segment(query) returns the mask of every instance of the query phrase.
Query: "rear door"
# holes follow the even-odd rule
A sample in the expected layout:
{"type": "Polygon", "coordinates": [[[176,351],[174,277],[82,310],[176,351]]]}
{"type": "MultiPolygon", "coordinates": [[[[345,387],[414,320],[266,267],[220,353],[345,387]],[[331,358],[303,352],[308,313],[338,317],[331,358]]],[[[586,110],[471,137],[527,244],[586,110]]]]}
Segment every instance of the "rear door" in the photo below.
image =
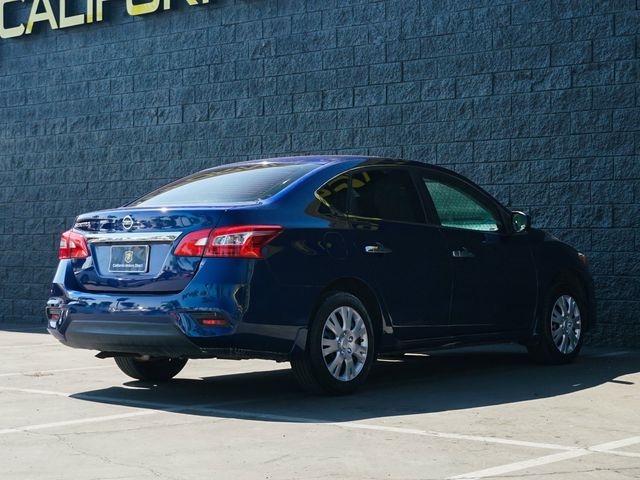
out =
{"type": "Polygon", "coordinates": [[[365,262],[380,295],[390,316],[397,338],[407,340],[445,336],[447,328],[452,282],[446,242],[439,227],[427,223],[416,185],[409,169],[402,167],[378,167],[358,170],[351,174],[351,192],[349,204],[349,217],[352,223],[355,242],[355,256],[365,262]]]}
{"type": "Polygon", "coordinates": [[[529,240],[528,233],[515,234],[511,232],[497,203],[482,191],[456,177],[439,172],[422,172],[420,182],[440,222],[446,243],[453,274],[453,291],[450,323],[454,334],[461,335],[520,331],[529,327],[533,318],[536,299],[536,277],[529,240]]]}

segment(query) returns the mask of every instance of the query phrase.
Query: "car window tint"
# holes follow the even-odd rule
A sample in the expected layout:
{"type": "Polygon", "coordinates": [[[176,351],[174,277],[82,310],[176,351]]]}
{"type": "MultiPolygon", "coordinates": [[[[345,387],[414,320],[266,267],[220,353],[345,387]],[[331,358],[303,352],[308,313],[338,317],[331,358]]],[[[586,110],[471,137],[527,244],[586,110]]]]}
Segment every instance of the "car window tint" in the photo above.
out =
{"type": "Polygon", "coordinates": [[[203,171],[174,182],[146,195],[129,205],[139,207],[156,207],[190,205],[216,205],[240,202],[254,202],[268,198],[277,193],[296,180],[317,167],[317,164],[261,163],[230,167],[221,167],[203,171]]]}
{"type": "Polygon", "coordinates": [[[347,210],[347,205],[349,186],[349,176],[347,173],[333,179],[321,187],[316,193],[321,200],[325,207],[328,207],[328,211],[324,211],[321,213],[345,214],[347,210]]]}
{"type": "Polygon", "coordinates": [[[425,219],[420,200],[411,176],[408,171],[400,169],[368,170],[352,173],[352,195],[350,205],[350,214],[355,216],[378,219],[407,222],[423,223],[425,219]]]}
{"type": "Polygon", "coordinates": [[[442,226],[482,231],[498,231],[498,223],[494,215],[484,206],[465,192],[452,186],[430,179],[424,179],[425,184],[431,197],[442,226]]]}

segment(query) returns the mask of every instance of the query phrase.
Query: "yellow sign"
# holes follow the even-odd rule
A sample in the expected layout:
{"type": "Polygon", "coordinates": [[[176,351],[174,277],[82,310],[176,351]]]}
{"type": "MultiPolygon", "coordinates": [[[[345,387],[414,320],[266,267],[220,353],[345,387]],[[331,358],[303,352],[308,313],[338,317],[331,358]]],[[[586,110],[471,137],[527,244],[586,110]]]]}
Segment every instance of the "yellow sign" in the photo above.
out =
{"type": "MultiPolygon", "coordinates": [[[[86,0],[85,12],[68,15],[67,10],[67,0],[57,0],[57,11],[54,10],[51,0],[32,0],[26,24],[14,19],[25,0],[0,0],[0,38],[5,39],[31,34],[35,25],[39,23],[48,23],[50,29],[66,28],[81,25],[94,23],[103,21],[103,5],[107,0],[86,0]]],[[[126,0],[126,9],[128,14],[132,16],[138,16],[171,9],[172,0],[138,0],[134,4],[134,0],[126,0]]],[[[209,0],[180,0],[185,2],[190,6],[209,3],[209,0]]]]}

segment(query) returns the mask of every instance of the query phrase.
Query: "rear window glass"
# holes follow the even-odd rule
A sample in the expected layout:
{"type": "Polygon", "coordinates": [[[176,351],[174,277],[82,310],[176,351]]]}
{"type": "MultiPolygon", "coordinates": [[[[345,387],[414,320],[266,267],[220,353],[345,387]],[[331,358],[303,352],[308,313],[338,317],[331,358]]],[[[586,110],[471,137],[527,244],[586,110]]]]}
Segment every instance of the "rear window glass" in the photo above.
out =
{"type": "Polygon", "coordinates": [[[144,196],[130,204],[130,206],[141,207],[187,206],[202,205],[216,205],[243,202],[254,202],[271,197],[302,176],[319,166],[315,164],[295,164],[262,163],[249,165],[222,167],[197,173],[174,182],[144,196]]]}

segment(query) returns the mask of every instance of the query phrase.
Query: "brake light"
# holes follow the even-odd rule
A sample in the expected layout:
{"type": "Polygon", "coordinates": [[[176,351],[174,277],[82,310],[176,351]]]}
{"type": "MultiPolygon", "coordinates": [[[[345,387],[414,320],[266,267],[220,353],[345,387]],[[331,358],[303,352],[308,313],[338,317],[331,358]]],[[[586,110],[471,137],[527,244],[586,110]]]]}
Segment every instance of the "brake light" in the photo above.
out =
{"type": "Polygon", "coordinates": [[[200,230],[186,235],[175,249],[174,255],[179,256],[230,257],[241,258],[263,258],[262,249],[278,235],[282,232],[283,228],[279,226],[250,225],[246,226],[223,227],[214,229],[200,230]]]}
{"type": "Polygon", "coordinates": [[[187,234],[181,241],[175,250],[174,255],[179,256],[192,256],[201,257],[204,253],[207,242],[212,230],[210,229],[206,229],[204,230],[200,230],[187,234]]]}
{"type": "Polygon", "coordinates": [[[68,230],[62,234],[60,241],[58,258],[61,259],[82,258],[86,258],[90,256],[88,247],[84,236],[71,230],[68,230]]]}
{"type": "Polygon", "coordinates": [[[214,229],[211,235],[205,252],[205,256],[210,257],[233,257],[256,258],[262,258],[262,248],[275,238],[282,231],[282,227],[268,226],[238,226],[236,227],[226,227],[214,229]]]}

